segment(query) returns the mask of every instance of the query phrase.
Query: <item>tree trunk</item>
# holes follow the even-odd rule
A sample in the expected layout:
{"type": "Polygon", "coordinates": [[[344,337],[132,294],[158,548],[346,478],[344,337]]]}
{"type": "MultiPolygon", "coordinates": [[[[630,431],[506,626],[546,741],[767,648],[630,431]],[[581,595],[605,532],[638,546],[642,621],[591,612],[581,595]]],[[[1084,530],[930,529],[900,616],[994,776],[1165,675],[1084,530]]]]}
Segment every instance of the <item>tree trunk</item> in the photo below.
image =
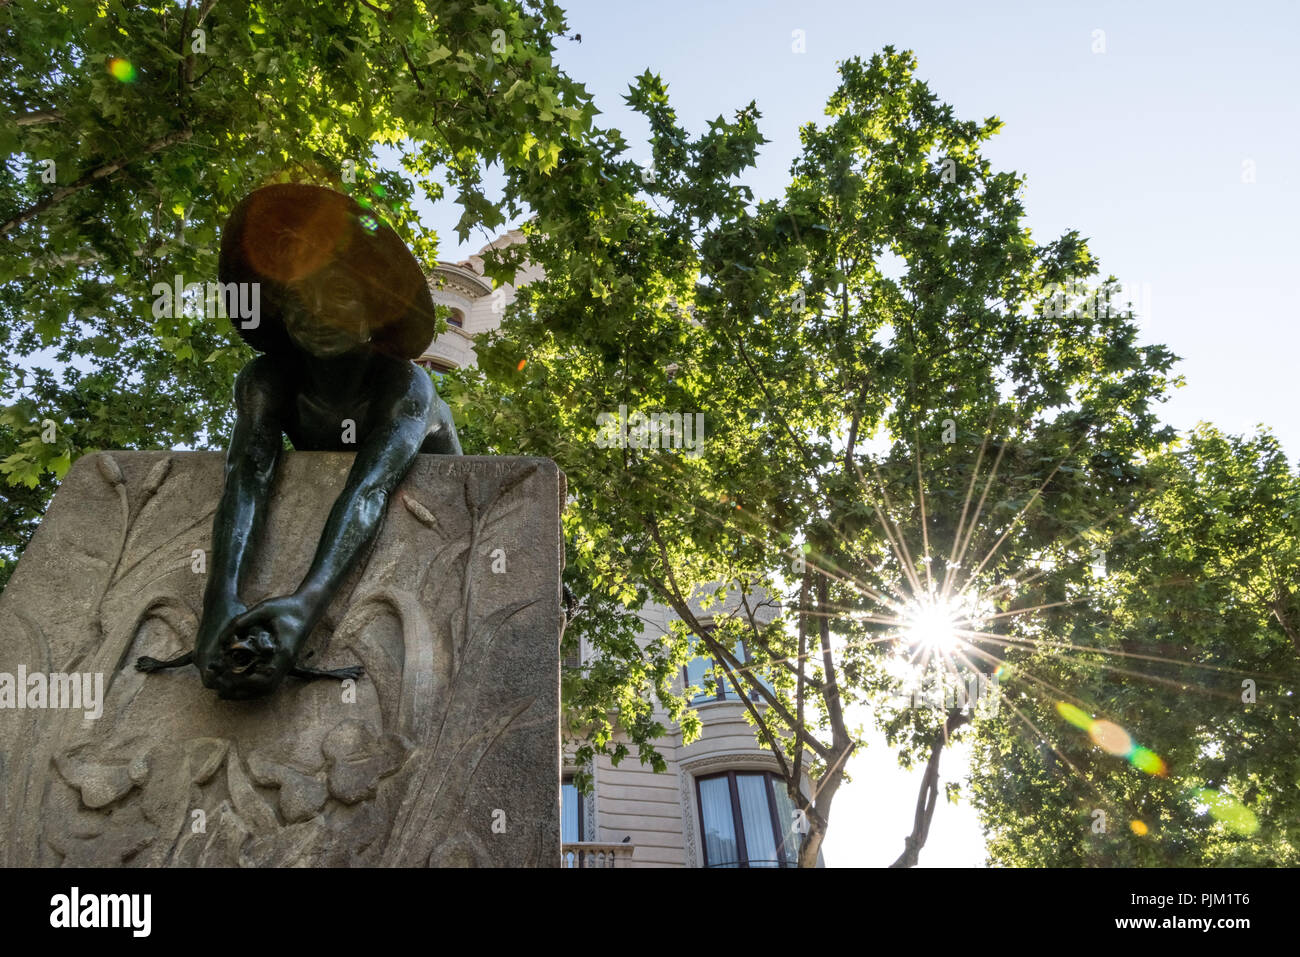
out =
{"type": "Polygon", "coordinates": [[[954,710],[948,716],[938,737],[932,747],[932,751],[925,770],[917,800],[913,831],[905,840],[905,847],[903,852],[890,868],[907,868],[917,865],[919,858],[919,852],[927,840],[931,821],[937,804],[939,779],[938,770],[942,749],[953,732],[971,720],[970,716],[954,710]]]}

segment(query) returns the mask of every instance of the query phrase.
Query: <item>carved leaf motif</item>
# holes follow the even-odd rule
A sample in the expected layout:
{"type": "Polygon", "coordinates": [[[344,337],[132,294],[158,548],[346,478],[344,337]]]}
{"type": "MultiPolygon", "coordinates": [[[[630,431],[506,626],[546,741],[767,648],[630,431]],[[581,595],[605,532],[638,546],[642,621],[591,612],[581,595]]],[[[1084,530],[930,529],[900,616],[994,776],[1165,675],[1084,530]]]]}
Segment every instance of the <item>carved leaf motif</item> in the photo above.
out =
{"type": "Polygon", "coordinates": [[[466,478],[466,501],[472,511],[494,508],[504,495],[512,491],[537,472],[540,467],[536,462],[523,468],[515,470],[502,477],[481,476],[474,479],[466,478]]]}
{"type": "Polygon", "coordinates": [[[227,867],[238,866],[242,863],[240,849],[251,836],[251,830],[228,801],[223,801],[214,813],[208,816],[207,838],[197,861],[198,867],[227,867]]]}
{"type": "Polygon", "coordinates": [[[83,804],[90,809],[102,808],[118,800],[135,786],[128,763],[106,764],[79,760],[67,755],[55,755],[55,764],[60,776],[71,786],[78,790],[83,804]]]}
{"type": "Polygon", "coordinates": [[[374,796],[380,778],[389,774],[399,766],[403,757],[396,741],[391,738],[381,738],[370,724],[356,719],[346,719],[330,731],[322,744],[322,752],[327,758],[329,791],[337,799],[346,804],[353,804],[374,796]]]}
{"type": "Polygon", "coordinates": [[[171,469],[172,461],[170,456],[166,456],[154,465],[148,474],[144,486],[144,496],[148,498],[154,495],[166,479],[171,469]]]}
{"type": "Polygon", "coordinates": [[[443,868],[458,867],[462,868],[492,866],[492,859],[476,836],[471,832],[466,831],[454,836],[448,841],[437,846],[431,851],[426,865],[432,867],[443,868]]]}
{"type": "Polygon", "coordinates": [[[432,529],[437,529],[438,522],[435,516],[423,505],[413,497],[408,494],[402,496],[405,507],[421,524],[432,529]]]}
{"type": "Polygon", "coordinates": [[[204,785],[219,768],[227,753],[228,741],[218,738],[195,738],[186,743],[186,751],[193,785],[204,785]]]}
{"type": "Polygon", "coordinates": [[[249,771],[254,781],[261,785],[279,788],[279,803],[281,815],[287,823],[293,824],[311,819],[322,810],[328,797],[326,785],[321,774],[311,775],[276,761],[263,752],[255,752],[249,756],[249,771]]]}
{"type": "Polygon", "coordinates": [[[151,598],[140,613],[130,631],[132,642],[130,649],[136,656],[143,654],[162,659],[170,658],[192,647],[198,627],[198,617],[183,599],[164,595],[151,598]],[[148,628],[150,622],[160,622],[166,628],[148,628]]]}
{"type": "MultiPolygon", "coordinates": [[[[432,751],[422,764],[394,821],[382,863],[386,866],[410,866],[426,860],[453,822],[436,812],[444,795],[464,795],[483,755],[532,703],[531,697],[513,701],[495,702],[491,714],[475,713],[475,730],[469,734],[439,734],[432,751]]],[[[447,714],[460,718],[475,711],[478,669],[489,659],[501,629],[519,613],[538,602],[534,599],[520,602],[498,609],[477,625],[463,668],[458,670],[447,693],[447,714]]],[[[462,720],[453,720],[450,726],[462,726],[462,720]]],[[[454,797],[447,802],[451,806],[459,806],[454,797]]]]}
{"type": "Polygon", "coordinates": [[[322,810],[328,797],[328,793],[325,783],[316,776],[309,776],[286,768],[280,786],[280,811],[286,822],[292,824],[308,820],[314,817],[322,810]]]}
{"type": "Polygon", "coordinates": [[[113,486],[122,486],[125,481],[124,475],[115,459],[107,453],[100,453],[96,458],[97,469],[103,478],[113,486]]]}
{"type": "Polygon", "coordinates": [[[268,833],[277,830],[279,825],[274,812],[259,795],[243,770],[241,761],[236,750],[232,748],[226,763],[227,771],[227,784],[230,797],[238,816],[248,830],[260,833],[268,833]]]}
{"type": "Polygon", "coordinates": [[[252,843],[244,863],[256,867],[299,867],[312,866],[321,846],[329,840],[329,833],[322,819],[318,818],[292,824],[271,834],[258,836],[252,843]]]}
{"type": "Polygon", "coordinates": [[[508,475],[502,483],[495,494],[494,499],[512,490],[538,471],[539,465],[534,463],[526,467],[513,472],[508,475]]]}

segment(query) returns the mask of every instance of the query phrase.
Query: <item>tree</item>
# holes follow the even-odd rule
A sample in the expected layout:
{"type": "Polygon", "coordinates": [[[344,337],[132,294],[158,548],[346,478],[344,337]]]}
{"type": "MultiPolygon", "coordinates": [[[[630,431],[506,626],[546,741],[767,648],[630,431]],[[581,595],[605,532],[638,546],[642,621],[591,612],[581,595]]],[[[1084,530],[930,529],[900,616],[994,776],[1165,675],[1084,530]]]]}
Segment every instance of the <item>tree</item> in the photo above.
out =
{"type": "Polygon", "coordinates": [[[322,4],[300,0],[272,3],[73,3],[60,6],[17,0],[0,6],[0,68],[11,80],[0,95],[0,146],[8,174],[0,191],[0,393],[0,478],[17,491],[5,497],[0,530],[0,585],[59,479],[77,456],[100,448],[219,447],[229,429],[230,382],[251,354],[227,323],[200,302],[161,304],[154,285],[215,280],[218,229],[237,200],[258,185],[281,179],[326,183],[347,190],[391,223],[426,264],[434,264],[437,237],[419,228],[411,203],[417,187],[436,200],[447,180],[463,208],[461,237],[476,223],[491,230],[529,206],[549,216],[560,181],[588,175],[583,163],[558,171],[562,150],[581,151],[595,112],[587,93],[552,63],[553,40],[566,30],[561,10],[549,0],[512,0],[322,4]],[[488,199],[481,176],[493,162],[521,175],[500,199],[488,199]],[[396,150],[402,171],[383,168],[380,149],[396,150]]]}
{"type": "MultiPolygon", "coordinates": [[[[1087,573],[1088,541],[1143,488],[1141,461],[1170,438],[1151,408],[1168,386],[1172,356],[1161,347],[1139,345],[1131,317],[1088,286],[1084,304],[1062,296],[1098,274],[1098,265],[1077,233],[1039,246],[1024,227],[1017,175],[993,171],[978,151],[1000,123],[960,121],[916,77],[913,57],[888,49],[868,61],[847,60],[824,126],[808,125],[784,198],[757,203],[740,180],[762,142],[753,103],[694,138],[678,122],[661,81],[647,73],[633,83],[627,102],[650,122],[653,174],[624,159],[625,143],[612,139],[599,167],[599,189],[551,227],[529,226],[527,254],[546,274],[524,290],[455,401],[489,448],[552,456],[565,468],[574,500],[565,517],[576,576],[631,608],[651,596],[676,611],[682,626],[650,654],[680,662],[692,638],[721,662],[725,680],[746,684],[760,702],[746,705],[760,741],[770,747],[808,824],[799,863],[814,863],[847,759],[861,740],[847,709],[891,699],[887,649],[934,589],[961,583],[1003,610],[1026,595],[991,590],[1055,551],[1059,566],[1039,591],[1064,588],[1087,573]],[[705,415],[705,442],[698,455],[650,446],[655,431],[639,419],[631,443],[611,442],[607,423],[621,410],[705,415]],[[693,594],[727,590],[786,597],[786,618],[760,629],[741,613],[706,623],[690,606],[693,594]],[[754,656],[742,663],[731,649],[743,633],[754,656]],[[805,770],[814,780],[809,799],[798,790],[805,770]],[[959,535],[977,562],[961,563],[959,535]]],[[[930,752],[947,712],[879,707],[876,713],[906,762],[930,752]]],[[[997,661],[986,654],[971,666],[991,673],[997,661]]]]}
{"type": "Polygon", "coordinates": [[[1296,582],[1300,572],[1300,483],[1270,433],[1241,439],[1202,425],[1182,448],[1155,457],[1150,468],[1160,476],[1154,492],[1133,515],[1130,531],[1106,555],[1106,575],[1089,603],[1063,609],[1051,626],[1056,649],[1025,649],[1014,666],[1030,678],[1013,711],[980,729],[972,777],[973,795],[989,833],[990,856],[996,863],[1025,865],[1294,866],[1300,859],[1299,763],[1294,746],[1300,723],[1293,697],[1298,668],[1296,582]]]}

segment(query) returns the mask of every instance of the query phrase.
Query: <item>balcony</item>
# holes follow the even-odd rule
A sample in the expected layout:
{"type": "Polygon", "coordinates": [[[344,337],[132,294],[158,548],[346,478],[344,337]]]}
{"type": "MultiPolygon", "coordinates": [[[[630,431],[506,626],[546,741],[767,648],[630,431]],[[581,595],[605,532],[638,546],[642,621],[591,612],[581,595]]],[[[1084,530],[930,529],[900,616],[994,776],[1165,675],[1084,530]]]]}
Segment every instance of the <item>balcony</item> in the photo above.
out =
{"type": "Polygon", "coordinates": [[[577,842],[562,844],[562,868],[628,868],[630,864],[635,845],[628,843],[577,842]]]}

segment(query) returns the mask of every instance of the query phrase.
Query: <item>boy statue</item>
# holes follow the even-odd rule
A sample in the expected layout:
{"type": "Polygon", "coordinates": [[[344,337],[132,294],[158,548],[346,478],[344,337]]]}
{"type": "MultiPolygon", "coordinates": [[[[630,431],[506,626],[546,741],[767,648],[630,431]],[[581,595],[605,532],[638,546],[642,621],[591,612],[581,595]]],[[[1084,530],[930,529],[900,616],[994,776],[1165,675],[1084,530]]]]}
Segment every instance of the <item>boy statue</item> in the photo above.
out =
{"type": "MultiPolygon", "coordinates": [[[[236,205],[222,235],[218,275],[222,284],[257,283],[259,309],[250,317],[233,320],[242,338],[261,353],[240,371],[234,383],[236,419],[227,454],[224,490],[214,518],[211,562],[194,649],[168,662],[142,656],[136,665],[143,672],[195,663],[205,686],[232,700],[269,695],[287,674],[306,679],[358,677],[360,668],[322,671],[298,665],[298,656],[346,574],[364,554],[381,526],[388,499],[419,453],[462,454],[451,414],[427,372],[413,362],[433,340],[436,312],[421,266],[394,231],[349,197],[325,187],[281,183],[256,190],[236,205]],[[356,452],[346,484],[331,509],[309,570],[296,591],[245,607],[238,592],[264,523],[268,499],[284,435],[297,450],[356,452]]],[[[222,285],[228,303],[236,286],[222,285]]]]}

